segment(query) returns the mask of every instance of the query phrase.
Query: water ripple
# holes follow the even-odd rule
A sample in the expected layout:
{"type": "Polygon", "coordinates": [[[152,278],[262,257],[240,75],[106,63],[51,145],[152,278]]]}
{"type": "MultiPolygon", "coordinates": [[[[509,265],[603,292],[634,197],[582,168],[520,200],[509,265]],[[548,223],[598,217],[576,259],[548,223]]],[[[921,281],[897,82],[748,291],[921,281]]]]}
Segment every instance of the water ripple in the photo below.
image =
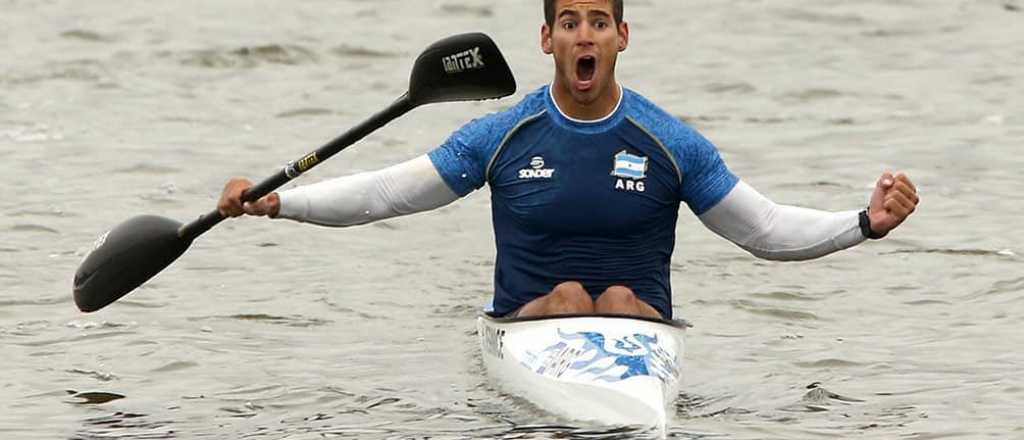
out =
{"type": "Polygon", "coordinates": [[[257,313],[252,314],[241,314],[199,317],[189,318],[190,321],[225,320],[232,320],[249,321],[300,328],[324,326],[333,322],[325,319],[307,317],[300,315],[282,316],[257,313]]]}
{"type": "Polygon", "coordinates": [[[59,35],[63,38],[91,42],[108,42],[113,40],[97,32],[86,30],[76,29],[63,32],[59,35]]]}
{"type": "Polygon", "coordinates": [[[736,83],[711,83],[704,86],[703,90],[713,94],[724,94],[728,93],[741,94],[748,94],[756,92],[756,88],[751,84],[744,82],[738,82],[736,83]]]}
{"type": "Polygon", "coordinates": [[[121,331],[96,333],[82,335],[74,337],[66,338],[50,339],[34,341],[15,343],[18,345],[28,347],[39,347],[55,345],[74,345],[78,343],[89,341],[90,342],[105,339],[115,338],[120,336],[135,335],[135,332],[121,331]]]}
{"type": "Polygon", "coordinates": [[[842,368],[860,366],[865,364],[857,362],[841,359],[829,358],[831,359],[824,359],[816,361],[800,362],[795,362],[794,365],[803,368],[819,369],[826,368],[842,368]]]}
{"type": "Polygon", "coordinates": [[[494,15],[493,6],[485,5],[468,5],[461,3],[442,3],[439,8],[442,12],[453,15],[467,15],[477,17],[490,17],[494,15]]]}
{"type": "Polygon", "coordinates": [[[343,44],[332,49],[331,52],[344,58],[367,58],[371,59],[376,58],[396,58],[401,56],[402,54],[394,52],[383,51],[359,46],[355,46],[347,44],[343,44]]]}
{"type": "MultiPolygon", "coordinates": [[[[100,82],[109,83],[112,79],[111,73],[99,60],[84,59],[56,62],[48,65],[41,69],[43,73],[30,73],[5,72],[0,74],[0,83],[8,83],[14,85],[28,85],[58,80],[66,80],[78,82],[100,82]]],[[[54,137],[40,139],[32,137],[33,141],[56,139],[63,139],[62,134],[54,137]]]]}
{"type": "Polygon", "coordinates": [[[833,392],[821,386],[818,381],[807,386],[808,390],[800,399],[800,401],[780,408],[781,411],[803,413],[814,413],[830,411],[832,405],[848,405],[866,402],[864,400],[841,395],[833,392]]]}
{"type": "MultiPolygon", "coordinates": [[[[12,141],[22,143],[28,143],[43,142],[55,140],[62,140],[64,137],[63,133],[58,132],[45,124],[36,123],[29,125],[22,125],[7,129],[0,130],[0,137],[4,137],[12,141]]],[[[0,82],[5,81],[0,76],[0,82]]],[[[50,79],[49,77],[41,80],[50,79]]]]}
{"type": "Polygon", "coordinates": [[[79,392],[72,390],[67,390],[67,393],[74,399],[80,399],[82,400],[71,401],[68,403],[87,405],[95,405],[107,403],[115,400],[124,399],[126,396],[120,394],[108,392],[79,392]]]}
{"type": "Polygon", "coordinates": [[[164,57],[172,57],[178,59],[182,65],[214,69],[251,68],[264,64],[296,65],[314,63],[320,58],[310,49],[297,45],[268,44],[257,46],[245,46],[233,49],[204,49],[180,53],[164,52],[157,54],[164,57]]]}
{"type": "Polygon", "coordinates": [[[77,214],[69,213],[57,207],[51,207],[49,210],[27,209],[14,210],[6,213],[6,216],[13,217],[36,217],[40,216],[45,217],[57,217],[61,218],[78,216],[77,214]]]}
{"type": "Polygon", "coordinates": [[[16,232],[40,232],[56,234],[60,233],[58,230],[45,226],[37,224],[18,224],[11,227],[10,230],[16,232]]]}
{"type": "Polygon", "coordinates": [[[325,108],[301,108],[283,112],[276,115],[276,118],[280,118],[284,119],[288,118],[327,115],[333,114],[333,111],[325,108]]]}
{"type": "Polygon", "coordinates": [[[904,249],[880,253],[883,255],[906,254],[933,254],[957,256],[973,256],[996,257],[1013,257],[1017,254],[1009,249],[992,250],[990,249],[973,249],[967,248],[963,249],[947,248],[928,248],[924,249],[904,249]]]}
{"type": "Polygon", "coordinates": [[[35,297],[28,299],[0,299],[0,307],[27,306],[49,306],[66,303],[70,300],[69,295],[58,295],[56,296],[47,296],[35,297]]]}
{"type": "Polygon", "coordinates": [[[118,168],[113,170],[114,173],[127,174],[158,175],[179,173],[184,170],[181,168],[150,163],[138,163],[131,165],[118,168]]]}
{"type": "Polygon", "coordinates": [[[816,12],[810,9],[786,9],[781,11],[781,16],[788,19],[816,24],[835,26],[858,26],[866,23],[866,19],[862,16],[851,14],[840,14],[820,12],[816,12]]]}
{"type": "Polygon", "coordinates": [[[776,291],[772,292],[751,294],[751,296],[756,297],[773,300],[790,301],[820,301],[824,299],[823,297],[817,297],[790,291],[776,291]]]}
{"type": "Polygon", "coordinates": [[[819,319],[817,315],[811,312],[788,309],[768,306],[757,302],[746,300],[735,300],[728,302],[732,307],[749,313],[777,318],[781,318],[785,320],[815,320],[819,319]]]}
{"type": "Polygon", "coordinates": [[[105,439],[142,440],[149,440],[181,438],[171,426],[173,422],[151,420],[150,416],[143,414],[124,412],[119,411],[109,415],[88,418],[83,421],[83,428],[74,433],[69,440],[98,440],[105,439]]]}
{"type": "MultiPolygon", "coordinates": [[[[711,414],[719,414],[724,410],[718,409],[712,409],[712,407],[730,400],[733,396],[722,395],[713,397],[709,396],[705,396],[689,393],[681,393],[674,403],[677,416],[684,418],[688,418],[707,417],[711,414]]],[[[726,410],[731,409],[727,407],[726,410]]]]}
{"type": "Polygon", "coordinates": [[[837,98],[844,94],[838,90],[822,88],[811,88],[809,89],[793,92],[782,95],[782,99],[803,103],[837,98]]]}
{"type": "Polygon", "coordinates": [[[375,315],[356,310],[338,303],[326,297],[321,297],[317,302],[325,304],[333,311],[348,314],[352,314],[357,316],[360,318],[368,320],[388,320],[393,318],[385,315],[375,315]]]}
{"type": "Polygon", "coordinates": [[[64,370],[69,373],[79,375],[83,375],[104,382],[109,382],[118,378],[113,373],[105,372],[101,372],[93,370],[72,369],[64,370]]]}
{"type": "Polygon", "coordinates": [[[178,371],[187,369],[199,366],[200,364],[196,362],[190,361],[174,361],[150,370],[150,372],[158,373],[162,373],[178,371]]]}

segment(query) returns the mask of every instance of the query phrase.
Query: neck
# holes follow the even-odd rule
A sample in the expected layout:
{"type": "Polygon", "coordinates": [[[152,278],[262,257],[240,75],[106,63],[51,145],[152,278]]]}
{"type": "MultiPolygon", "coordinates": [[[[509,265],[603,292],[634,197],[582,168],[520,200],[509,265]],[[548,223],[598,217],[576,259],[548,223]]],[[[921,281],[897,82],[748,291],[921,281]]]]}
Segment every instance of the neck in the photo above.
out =
{"type": "Polygon", "coordinates": [[[618,108],[622,92],[619,84],[614,79],[610,81],[607,90],[602,91],[593,102],[581,102],[575,99],[567,86],[556,80],[551,87],[551,93],[556,105],[563,114],[570,118],[585,121],[599,120],[608,116],[618,108]]]}

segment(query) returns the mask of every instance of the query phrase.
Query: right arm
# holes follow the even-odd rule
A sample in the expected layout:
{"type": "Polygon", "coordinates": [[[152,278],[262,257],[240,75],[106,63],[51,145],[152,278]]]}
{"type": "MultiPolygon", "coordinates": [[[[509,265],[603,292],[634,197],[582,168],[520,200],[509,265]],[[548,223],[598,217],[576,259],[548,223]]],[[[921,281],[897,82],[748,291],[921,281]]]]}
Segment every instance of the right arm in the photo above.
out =
{"type": "Polygon", "coordinates": [[[459,198],[442,178],[430,159],[425,155],[385,169],[342,177],[269,195],[254,203],[240,204],[241,193],[253,185],[247,179],[232,178],[225,187],[217,208],[226,216],[237,216],[242,214],[265,215],[321,225],[338,227],[364,224],[383,219],[416,213],[444,206],[459,198]]]}
{"type": "Polygon", "coordinates": [[[433,209],[446,205],[485,185],[487,162],[494,149],[520,113],[504,112],[471,121],[455,132],[441,145],[427,154],[397,165],[377,171],[351,175],[268,195],[253,203],[241,203],[241,194],[254,184],[246,178],[231,178],[225,186],[218,204],[219,212],[228,217],[236,217],[244,214],[284,218],[327,226],[352,226],[433,209]]]}

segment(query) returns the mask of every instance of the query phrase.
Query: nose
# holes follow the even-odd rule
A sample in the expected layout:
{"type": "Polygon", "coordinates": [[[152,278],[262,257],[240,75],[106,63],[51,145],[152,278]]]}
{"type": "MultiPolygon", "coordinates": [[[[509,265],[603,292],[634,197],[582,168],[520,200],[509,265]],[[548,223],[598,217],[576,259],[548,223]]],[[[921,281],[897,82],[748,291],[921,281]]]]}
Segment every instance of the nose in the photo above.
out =
{"type": "Polygon", "coordinates": [[[578,26],[577,41],[577,45],[584,46],[589,46],[594,44],[594,30],[588,21],[584,21],[578,26]]]}

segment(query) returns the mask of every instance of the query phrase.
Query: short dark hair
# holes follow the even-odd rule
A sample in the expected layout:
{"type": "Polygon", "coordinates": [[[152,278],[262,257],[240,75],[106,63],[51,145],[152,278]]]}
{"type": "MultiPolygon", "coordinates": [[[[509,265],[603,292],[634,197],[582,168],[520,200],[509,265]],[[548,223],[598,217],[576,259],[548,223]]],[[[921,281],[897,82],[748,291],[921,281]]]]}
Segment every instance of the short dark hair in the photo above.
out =
{"type": "MultiPolygon", "coordinates": [[[[555,21],[556,7],[557,0],[544,0],[544,5],[545,21],[548,26],[553,26],[555,21]]],[[[611,2],[613,10],[613,17],[616,23],[619,24],[623,22],[623,0],[608,0],[611,2]]]]}

